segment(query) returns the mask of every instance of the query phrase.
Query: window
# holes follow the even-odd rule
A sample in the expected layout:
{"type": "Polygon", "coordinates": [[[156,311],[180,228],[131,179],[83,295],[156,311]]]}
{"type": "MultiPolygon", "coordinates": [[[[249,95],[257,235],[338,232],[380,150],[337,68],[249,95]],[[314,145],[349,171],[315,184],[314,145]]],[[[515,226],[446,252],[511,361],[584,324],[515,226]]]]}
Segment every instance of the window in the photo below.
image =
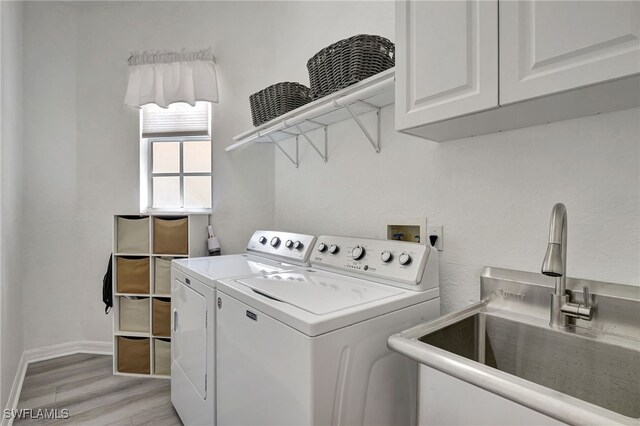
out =
{"type": "Polygon", "coordinates": [[[164,109],[155,105],[145,105],[141,111],[142,129],[141,158],[141,211],[189,211],[196,212],[211,209],[211,181],[212,165],[210,129],[210,114],[208,102],[199,102],[193,107],[184,103],[173,104],[164,109]]]}

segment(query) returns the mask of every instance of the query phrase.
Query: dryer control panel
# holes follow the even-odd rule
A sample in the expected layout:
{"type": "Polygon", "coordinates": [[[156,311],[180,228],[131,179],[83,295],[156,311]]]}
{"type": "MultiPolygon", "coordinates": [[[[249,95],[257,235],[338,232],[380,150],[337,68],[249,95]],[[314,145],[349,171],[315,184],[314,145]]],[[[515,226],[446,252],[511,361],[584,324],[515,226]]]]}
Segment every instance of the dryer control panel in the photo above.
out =
{"type": "Polygon", "coordinates": [[[259,255],[272,258],[286,262],[291,262],[308,265],[310,253],[313,251],[316,239],[315,236],[278,231],[256,230],[247,244],[247,251],[259,255]]]}
{"type": "Polygon", "coordinates": [[[419,290],[434,288],[439,286],[439,272],[437,251],[429,246],[409,242],[334,236],[319,236],[310,258],[311,264],[319,269],[330,270],[391,285],[419,290]]]}

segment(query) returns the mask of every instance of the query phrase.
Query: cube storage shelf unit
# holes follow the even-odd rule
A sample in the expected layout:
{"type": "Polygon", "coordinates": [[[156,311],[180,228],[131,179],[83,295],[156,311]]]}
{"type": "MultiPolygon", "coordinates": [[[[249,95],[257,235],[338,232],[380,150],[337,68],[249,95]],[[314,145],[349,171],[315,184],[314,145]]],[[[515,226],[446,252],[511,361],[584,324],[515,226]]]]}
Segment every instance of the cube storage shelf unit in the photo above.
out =
{"type": "Polygon", "coordinates": [[[330,124],[349,119],[353,119],[376,151],[380,152],[380,109],[394,103],[395,91],[395,69],[391,68],[329,95],[302,106],[255,128],[238,135],[233,138],[236,142],[224,149],[228,152],[253,143],[272,143],[297,167],[299,166],[298,145],[299,138],[303,137],[323,160],[327,163],[327,129],[330,124]],[[377,127],[373,135],[362,122],[359,116],[373,111],[377,113],[377,127]],[[313,140],[308,133],[317,129],[324,129],[324,143],[321,149],[313,140]],[[281,141],[295,137],[295,152],[292,156],[283,148],[281,141]]]}
{"type": "Polygon", "coordinates": [[[169,378],[171,359],[171,286],[170,277],[171,259],[207,256],[207,236],[208,215],[154,215],[115,215],[113,227],[113,293],[114,297],[113,318],[114,351],[113,364],[113,373],[117,375],[169,378]]]}

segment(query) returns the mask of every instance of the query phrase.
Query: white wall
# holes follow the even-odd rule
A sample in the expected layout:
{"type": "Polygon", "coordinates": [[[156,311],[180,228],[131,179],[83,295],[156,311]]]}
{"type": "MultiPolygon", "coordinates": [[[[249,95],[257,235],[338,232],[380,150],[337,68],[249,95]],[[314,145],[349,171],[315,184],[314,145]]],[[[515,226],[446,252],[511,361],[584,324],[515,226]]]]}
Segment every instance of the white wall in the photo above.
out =
{"type": "Polygon", "coordinates": [[[277,22],[266,3],[233,2],[29,2],[25,4],[25,116],[31,117],[25,128],[25,252],[30,260],[24,282],[25,347],[29,348],[75,340],[111,340],[111,316],[104,316],[101,298],[101,283],[111,246],[112,214],[138,211],[139,174],[138,111],[123,105],[127,74],[126,61],[131,51],[212,47],[217,59],[221,102],[213,111],[214,158],[213,223],[226,253],[241,252],[253,229],[273,227],[274,160],[272,147],[263,145],[229,154],[222,152],[233,136],[251,126],[248,96],[273,82],[268,65],[274,48],[272,34],[277,22]]]}
{"type": "MultiPolygon", "coordinates": [[[[386,220],[390,217],[427,217],[430,223],[444,226],[444,250],[440,255],[442,304],[446,312],[479,299],[479,275],[484,265],[539,272],[546,248],[550,213],[554,202],[565,202],[569,214],[568,275],[640,286],[640,112],[635,109],[440,144],[394,132],[393,105],[382,110],[382,151],[377,155],[354,122],[343,122],[329,128],[329,160],[326,165],[302,139],[298,170],[276,151],[275,227],[319,234],[340,234],[380,238],[386,238],[386,220]]],[[[358,33],[378,34],[394,40],[394,2],[294,2],[287,8],[290,23],[277,35],[278,59],[275,73],[279,80],[290,78],[308,82],[304,65],[317,50],[337,40],[358,33]]],[[[365,118],[372,124],[373,115],[365,118]]]]}
{"type": "Polygon", "coordinates": [[[213,108],[214,157],[213,222],[226,254],[242,252],[252,229],[274,227],[274,148],[265,144],[227,153],[222,151],[232,140],[232,136],[251,127],[248,96],[277,81],[308,81],[305,66],[309,50],[315,51],[337,39],[352,34],[351,21],[368,21],[368,32],[375,32],[385,21],[384,35],[392,33],[393,9],[391,3],[331,2],[323,4],[312,2],[26,2],[25,7],[25,115],[31,118],[25,126],[25,253],[33,260],[24,271],[24,332],[26,349],[73,340],[110,340],[111,318],[103,313],[100,286],[111,244],[112,214],[138,211],[138,112],[122,104],[127,79],[126,60],[131,51],[212,47],[217,59],[221,103],[213,108]],[[298,15],[312,11],[311,23],[297,20],[298,15]],[[283,37],[292,44],[287,52],[280,48],[283,37]],[[338,30],[327,32],[328,22],[338,30]]]}
{"type": "Polygon", "coordinates": [[[0,5],[0,115],[1,119],[0,124],[0,407],[5,408],[23,349],[22,290],[23,243],[22,226],[22,146],[23,142],[22,87],[22,49],[23,39],[22,35],[23,7],[21,3],[2,1],[0,5]]]}
{"type": "Polygon", "coordinates": [[[221,103],[214,108],[214,223],[226,253],[241,252],[252,229],[274,227],[318,234],[345,234],[382,237],[386,216],[427,216],[431,223],[444,224],[445,248],[441,258],[443,301],[446,310],[477,299],[480,267],[487,265],[537,271],[544,253],[551,205],[560,200],[569,208],[569,275],[621,282],[639,283],[639,181],[638,110],[633,110],[440,144],[394,133],[392,107],[383,110],[382,152],[376,155],[354,124],[346,122],[330,128],[329,163],[325,164],[301,141],[301,167],[297,169],[271,147],[260,144],[224,154],[232,136],[252,126],[247,96],[277,81],[308,81],[305,63],[317,50],[341,38],[364,31],[393,38],[393,2],[27,2],[25,6],[25,116],[30,117],[24,133],[25,219],[24,335],[26,348],[77,340],[110,340],[111,318],[103,314],[100,286],[111,244],[111,214],[138,211],[138,113],[122,104],[126,82],[126,60],[131,50],[213,47],[218,63],[221,103]]]}
{"type": "Polygon", "coordinates": [[[339,234],[385,238],[385,221],[387,217],[426,216],[431,224],[444,225],[444,250],[440,255],[442,304],[445,311],[464,306],[479,298],[479,275],[484,265],[538,272],[546,249],[550,213],[554,202],[564,202],[568,210],[568,276],[638,285],[640,281],[640,119],[640,110],[634,109],[440,144],[393,132],[393,106],[382,112],[382,146],[380,154],[375,153],[353,122],[343,122],[331,127],[329,135],[329,160],[326,164],[308,147],[301,143],[301,163],[298,170],[280,156],[276,156],[276,226],[323,234],[339,234]]]}

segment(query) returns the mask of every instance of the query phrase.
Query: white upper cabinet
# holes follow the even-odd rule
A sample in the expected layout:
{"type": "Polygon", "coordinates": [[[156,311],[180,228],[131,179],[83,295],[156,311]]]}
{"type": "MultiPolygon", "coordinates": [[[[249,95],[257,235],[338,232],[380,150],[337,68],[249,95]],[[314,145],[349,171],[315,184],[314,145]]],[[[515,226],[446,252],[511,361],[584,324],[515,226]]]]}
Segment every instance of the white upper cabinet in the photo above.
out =
{"type": "Polygon", "coordinates": [[[404,129],[498,106],[498,13],[497,0],[491,1],[470,0],[466,1],[413,1],[396,1],[396,77],[396,106],[396,128],[404,129]]]}
{"type": "Polygon", "coordinates": [[[624,77],[640,72],[640,1],[501,1],[499,11],[500,39],[500,105],[507,104],[624,77]]]}
{"type": "Polygon", "coordinates": [[[452,1],[397,0],[396,8],[396,129],[432,140],[442,141],[512,129],[640,106],[640,1],[538,1],[482,0],[452,1]]]}

